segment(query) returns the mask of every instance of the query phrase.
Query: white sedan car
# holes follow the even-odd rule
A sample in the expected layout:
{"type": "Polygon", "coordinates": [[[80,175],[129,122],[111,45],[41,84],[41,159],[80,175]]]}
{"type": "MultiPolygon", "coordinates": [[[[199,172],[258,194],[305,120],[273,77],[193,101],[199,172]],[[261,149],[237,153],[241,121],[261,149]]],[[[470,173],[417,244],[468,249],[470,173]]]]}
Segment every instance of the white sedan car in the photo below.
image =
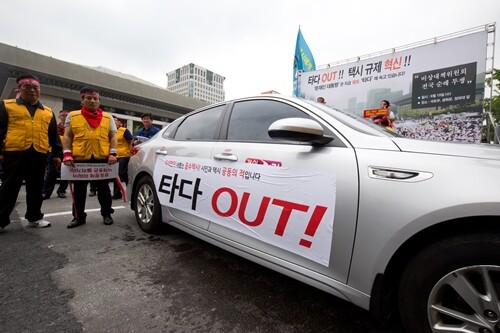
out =
{"type": "Polygon", "coordinates": [[[128,194],[139,225],[146,232],[156,232],[163,222],[239,255],[337,296],[370,311],[378,320],[385,320],[391,313],[399,313],[407,332],[500,332],[500,150],[498,146],[433,142],[408,139],[352,116],[316,103],[279,95],[261,95],[208,106],[179,118],[146,143],[138,146],[137,153],[130,158],[128,194]]]}

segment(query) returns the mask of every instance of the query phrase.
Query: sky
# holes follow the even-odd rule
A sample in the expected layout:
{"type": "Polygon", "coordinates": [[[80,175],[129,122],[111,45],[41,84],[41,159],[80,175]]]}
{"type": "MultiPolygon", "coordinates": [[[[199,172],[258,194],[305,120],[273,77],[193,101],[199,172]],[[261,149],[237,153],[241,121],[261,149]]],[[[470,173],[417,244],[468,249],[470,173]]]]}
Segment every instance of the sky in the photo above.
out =
{"type": "MultiPolygon", "coordinates": [[[[90,0],[82,1],[60,0],[1,0],[0,10],[3,14],[0,23],[0,42],[65,61],[92,67],[100,66],[137,77],[163,87],[167,86],[166,73],[190,63],[194,63],[225,77],[224,87],[227,100],[273,90],[291,96],[293,87],[293,59],[299,25],[306,41],[313,54],[317,67],[323,65],[406,45],[496,22],[500,17],[500,0],[357,0],[311,0],[307,1],[285,0],[187,0],[183,1],[161,0],[90,0]]],[[[494,68],[500,68],[500,41],[497,21],[494,68]]]]}

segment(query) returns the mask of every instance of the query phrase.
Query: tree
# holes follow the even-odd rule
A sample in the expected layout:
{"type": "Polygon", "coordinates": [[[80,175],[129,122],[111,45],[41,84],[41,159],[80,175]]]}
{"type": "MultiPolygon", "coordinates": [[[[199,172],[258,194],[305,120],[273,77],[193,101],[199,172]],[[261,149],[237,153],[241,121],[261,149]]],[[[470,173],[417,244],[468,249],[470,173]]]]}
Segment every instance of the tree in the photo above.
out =
{"type": "Polygon", "coordinates": [[[489,88],[493,87],[492,96],[489,98],[485,98],[484,102],[484,106],[486,111],[490,111],[490,105],[491,107],[491,112],[493,119],[495,123],[491,124],[488,120],[485,126],[483,126],[483,140],[486,142],[497,142],[494,137],[495,130],[495,126],[497,126],[500,121],[500,70],[496,69],[493,69],[491,77],[486,78],[485,82],[489,88]]]}
{"type": "Polygon", "coordinates": [[[496,69],[493,69],[492,76],[485,80],[488,87],[493,87],[493,92],[491,98],[485,99],[485,110],[488,111],[490,110],[490,103],[491,105],[491,111],[496,123],[500,122],[500,70],[496,69]]]}

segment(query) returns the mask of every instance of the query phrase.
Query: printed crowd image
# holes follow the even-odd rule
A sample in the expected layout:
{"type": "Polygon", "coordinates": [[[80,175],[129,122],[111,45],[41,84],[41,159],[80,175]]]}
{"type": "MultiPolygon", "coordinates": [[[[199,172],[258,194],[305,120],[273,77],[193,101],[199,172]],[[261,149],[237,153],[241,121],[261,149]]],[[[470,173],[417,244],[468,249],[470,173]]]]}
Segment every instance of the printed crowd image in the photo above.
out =
{"type": "Polygon", "coordinates": [[[394,130],[398,133],[408,138],[438,141],[465,142],[472,143],[478,143],[481,139],[482,119],[481,115],[470,117],[459,117],[462,115],[458,114],[438,119],[429,117],[414,119],[400,119],[394,122],[394,130]]]}

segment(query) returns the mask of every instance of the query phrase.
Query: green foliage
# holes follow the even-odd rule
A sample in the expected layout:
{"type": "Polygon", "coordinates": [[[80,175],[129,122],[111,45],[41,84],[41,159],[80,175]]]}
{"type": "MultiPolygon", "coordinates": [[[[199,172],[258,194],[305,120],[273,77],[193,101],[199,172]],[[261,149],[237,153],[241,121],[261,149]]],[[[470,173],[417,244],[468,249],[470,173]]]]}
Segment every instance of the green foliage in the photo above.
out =
{"type": "Polygon", "coordinates": [[[137,124],[136,126],[135,124],[133,131],[134,135],[143,127],[142,124],[137,124]]]}
{"type": "MultiPolygon", "coordinates": [[[[493,69],[492,76],[485,79],[485,81],[488,87],[493,87],[492,97],[485,99],[484,107],[485,111],[490,111],[490,104],[491,106],[491,113],[494,121],[497,125],[500,121],[500,70],[496,69],[493,69]]],[[[482,130],[482,135],[484,142],[494,142],[495,124],[490,124],[488,120],[486,124],[482,130]]]]}
{"type": "Polygon", "coordinates": [[[488,87],[493,87],[493,97],[485,99],[485,110],[488,111],[490,110],[490,103],[491,105],[491,111],[496,123],[500,122],[500,70],[496,69],[493,69],[493,75],[485,80],[488,87]]]}

